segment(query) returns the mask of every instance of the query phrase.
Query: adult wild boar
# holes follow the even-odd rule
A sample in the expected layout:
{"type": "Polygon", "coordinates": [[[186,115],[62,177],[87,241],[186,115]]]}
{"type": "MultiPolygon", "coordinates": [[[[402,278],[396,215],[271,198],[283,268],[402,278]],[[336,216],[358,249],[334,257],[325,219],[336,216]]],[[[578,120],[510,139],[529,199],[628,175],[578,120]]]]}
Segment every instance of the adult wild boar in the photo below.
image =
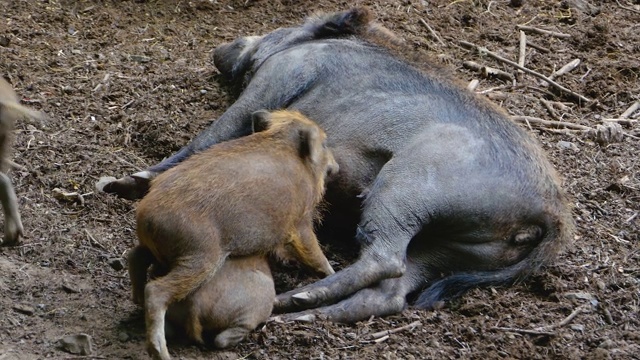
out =
{"type": "Polygon", "coordinates": [[[4,231],[5,233],[4,240],[0,240],[0,245],[15,245],[24,231],[17,205],[17,199],[10,180],[6,173],[8,166],[9,148],[10,150],[12,139],[12,133],[15,121],[20,117],[25,116],[39,118],[40,114],[21,105],[17,97],[10,84],[0,76],[0,201],[4,210],[5,220],[4,231]]]}
{"type": "Polygon", "coordinates": [[[510,120],[504,111],[453,82],[432,65],[416,65],[403,56],[403,47],[391,32],[371,20],[367,9],[358,8],[309,19],[299,27],[281,28],[263,36],[244,37],[216,48],[213,57],[216,68],[242,92],[232,106],[182,150],[147,170],[109,183],[103,189],[129,198],[143,195],[149,180],[198,151],[251,133],[251,113],[258,109],[294,108],[313,119],[327,132],[329,144],[341,169],[339,175],[327,185],[328,214],[323,228],[339,224],[352,229],[361,248],[357,262],[314,284],[277,296],[276,311],[311,310],[287,315],[287,320],[321,314],[335,321],[350,322],[400,312],[407,305],[407,295],[419,292],[414,305],[428,309],[473,287],[512,284],[546,263],[572,238],[573,221],[556,173],[536,141],[510,120]]]}
{"type": "Polygon", "coordinates": [[[333,269],[319,247],[313,226],[317,207],[324,194],[326,177],[337,172],[338,167],[331,152],[326,146],[326,135],[322,129],[298,112],[281,110],[273,112],[259,111],[252,114],[252,135],[219,144],[198,154],[154,179],[149,192],[140,202],[136,212],[138,244],[129,257],[129,272],[132,284],[134,302],[144,304],[147,335],[147,350],[154,359],[170,359],[164,334],[165,314],[171,305],[185,300],[192,316],[186,320],[190,337],[202,343],[202,328],[222,331],[214,341],[223,348],[239,342],[258,322],[253,321],[271,312],[275,291],[264,292],[264,285],[254,288],[258,293],[253,298],[259,302],[266,296],[269,311],[264,310],[266,304],[257,304],[246,297],[244,303],[230,303],[250,284],[224,283],[232,280],[232,276],[241,281],[260,283],[247,274],[232,274],[267,267],[266,258],[243,266],[238,257],[264,256],[272,254],[296,259],[316,272],[325,275],[334,274],[333,269]],[[167,273],[146,283],[146,271],[152,263],[167,273]],[[206,308],[210,304],[238,312],[214,313],[216,309],[206,308]],[[228,293],[208,294],[225,288],[228,293]],[[219,304],[211,298],[216,296],[223,300],[219,304]]]}

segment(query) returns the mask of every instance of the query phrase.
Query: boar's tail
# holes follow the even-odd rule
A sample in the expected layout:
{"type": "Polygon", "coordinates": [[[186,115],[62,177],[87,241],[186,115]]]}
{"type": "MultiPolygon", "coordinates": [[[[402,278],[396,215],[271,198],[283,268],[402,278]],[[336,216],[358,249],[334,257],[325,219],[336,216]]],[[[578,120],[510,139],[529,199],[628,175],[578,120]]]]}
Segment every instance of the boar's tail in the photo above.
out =
{"type": "Polygon", "coordinates": [[[574,223],[569,211],[563,208],[559,213],[564,215],[552,217],[546,221],[546,232],[538,244],[525,258],[510,266],[497,270],[460,273],[454,274],[441,279],[432,284],[420,294],[414,304],[415,308],[432,309],[441,306],[442,302],[454,299],[462,295],[466,292],[476,287],[507,286],[520,282],[544,265],[549,263],[561,249],[571,241],[574,231],[574,223]]]}
{"type": "Polygon", "coordinates": [[[317,15],[312,17],[305,23],[305,27],[314,34],[315,38],[337,37],[341,36],[358,34],[363,32],[367,29],[367,25],[371,22],[372,16],[370,10],[365,7],[355,7],[349,10],[323,15],[317,15]]]}

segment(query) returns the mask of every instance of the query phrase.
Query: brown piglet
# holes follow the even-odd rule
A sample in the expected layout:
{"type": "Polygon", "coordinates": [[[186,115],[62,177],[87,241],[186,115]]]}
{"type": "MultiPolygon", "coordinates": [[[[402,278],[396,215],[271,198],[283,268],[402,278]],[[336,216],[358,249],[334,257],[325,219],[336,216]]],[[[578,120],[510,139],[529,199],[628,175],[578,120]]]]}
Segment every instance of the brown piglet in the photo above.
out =
{"type": "MultiPolygon", "coordinates": [[[[316,272],[327,275],[334,272],[319,246],[314,231],[314,220],[325,189],[325,179],[339,169],[331,152],[326,146],[326,135],[320,127],[297,111],[258,111],[251,116],[253,134],[220,144],[197,154],[153,180],[149,192],[137,207],[137,232],[139,244],[130,258],[129,271],[132,283],[134,303],[144,304],[147,333],[147,350],[154,359],[169,359],[164,332],[165,316],[170,305],[192,297],[189,301],[209,295],[197,293],[217,286],[206,282],[222,278],[219,272],[244,272],[243,266],[234,262],[260,263],[269,253],[293,257],[316,272]],[[166,275],[155,278],[146,283],[146,270],[152,264],[166,270],[166,275]],[[235,258],[261,256],[262,260],[239,260],[235,258]]],[[[217,322],[209,319],[203,324],[201,315],[186,320],[191,323],[186,327],[189,337],[201,343],[203,325],[217,322]]],[[[232,282],[218,287],[226,289],[227,293],[213,295],[229,297],[227,302],[233,301],[233,287],[240,286],[232,282]]],[[[242,337],[234,337],[228,342],[219,341],[219,345],[233,345],[244,338],[245,330],[242,337]]],[[[255,304],[248,304],[244,312],[254,311],[255,304]]],[[[274,299],[270,297],[266,300],[270,309],[274,299]]],[[[229,314],[209,314],[213,316],[228,316],[229,314]]],[[[246,316],[240,311],[238,319],[246,316]]]]}
{"type": "Polygon", "coordinates": [[[5,234],[4,239],[0,241],[0,245],[15,245],[24,231],[17,205],[17,199],[12,185],[9,178],[6,174],[9,162],[9,150],[11,146],[12,138],[12,133],[15,121],[22,116],[26,116],[40,119],[41,115],[37,112],[29,109],[20,104],[17,97],[10,84],[0,76],[0,201],[4,210],[5,220],[4,230],[5,234]]]}
{"type": "MultiPolygon", "coordinates": [[[[200,340],[221,349],[232,346],[243,340],[256,327],[267,320],[273,310],[273,300],[276,294],[267,256],[260,255],[241,257],[229,257],[213,277],[205,281],[199,288],[182,300],[169,305],[166,315],[166,321],[175,332],[189,335],[192,340],[200,340]],[[214,338],[205,338],[205,334],[214,338]]],[[[143,293],[149,264],[153,265],[152,277],[161,277],[167,270],[159,269],[150,251],[142,247],[137,247],[129,253],[130,274],[138,273],[139,279],[132,282],[138,287],[138,292],[143,293]]]]}

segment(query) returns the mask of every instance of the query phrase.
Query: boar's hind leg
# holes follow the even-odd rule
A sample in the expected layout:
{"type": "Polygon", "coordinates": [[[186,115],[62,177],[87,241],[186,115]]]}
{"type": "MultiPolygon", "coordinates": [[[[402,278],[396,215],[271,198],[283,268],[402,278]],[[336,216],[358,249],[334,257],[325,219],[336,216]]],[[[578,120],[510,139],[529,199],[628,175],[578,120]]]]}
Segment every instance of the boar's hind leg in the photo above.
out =
{"type": "Polygon", "coordinates": [[[185,256],[177,260],[167,275],[150,281],[145,288],[145,315],[147,338],[147,352],[155,359],[168,360],[170,357],[167,349],[164,329],[166,312],[169,305],[183,299],[204,283],[207,279],[212,277],[227,257],[219,254],[203,257],[201,253],[193,256],[185,256]]]}
{"type": "Polygon", "coordinates": [[[17,199],[9,178],[6,174],[0,172],[0,200],[4,209],[5,221],[5,234],[4,241],[0,242],[3,245],[9,245],[17,243],[19,236],[23,234],[23,227],[17,205],[17,199]]]}

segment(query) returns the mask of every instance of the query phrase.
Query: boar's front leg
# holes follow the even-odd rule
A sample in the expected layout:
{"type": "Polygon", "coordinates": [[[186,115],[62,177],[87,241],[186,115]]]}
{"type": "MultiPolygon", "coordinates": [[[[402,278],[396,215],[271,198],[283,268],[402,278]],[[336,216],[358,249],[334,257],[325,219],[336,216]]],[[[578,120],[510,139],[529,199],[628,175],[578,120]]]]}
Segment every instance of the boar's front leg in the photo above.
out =
{"type": "Polygon", "coordinates": [[[252,130],[251,114],[256,111],[265,109],[269,110],[285,108],[295,99],[300,96],[304,91],[316,78],[316,69],[301,66],[284,73],[280,70],[278,64],[270,64],[271,67],[256,74],[238,99],[219,119],[213,122],[192,141],[176,153],[158,164],[140,172],[118,179],[111,177],[103,177],[96,185],[98,189],[110,193],[114,193],[122,198],[135,199],[143,197],[148,190],[150,181],[157,175],[176,165],[195,153],[206,149],[216,144],[244,136],[249,135],[252,130]]]}
{"type": "Polygon", "coordinates": [[[247,99],[240,99],[225,112],[219,119],[215,121],[192,141],[176,153],[157,164],[143,171],[118,179],[111,177],[101,178],[97,185],[98,189],[108,193],[114,193],[123,198],[134,200],[142,197],[147,193],[151,180],[161,173],[178,164],[193,154],[208,148],[218,143],[247,135],[251,133],[251,114],[256,108],[249,105],[254,102],[247,99]]]}
{"type": "Polygon", "coordinates": [[[12,245],[17,243],[20,235],[24,232],[17,206],[17,199],[13,188],[9,178],[6,174],[0,172],[0,201],[2,204],[4,210],[5,220],[5,235],[4,239],[0,244],[5,245],[12,245]]]}
{"type": "Polygon", "coordinates": [[[400,177],[412,177],[405,172],[397,171],[389,162],[379,174],[370,191],[364,204],[362,216],[357,232],[357,237],[363,247],[359,258],[355,263],[344,269],[313,284],[276,296],[275,311],[284,312],[302,308],[314,308],[320,305],[336,302],[360,290],[373,285],[383,280],[402,276],[406,269],[406,251],[409,243],[422,227],[422,223],[429,220],[424,208],[429,203],[428,199],[415,200],[419,190],[400,177]]]}
{"type": "Polygon", "coordinates": [[[334,322],[351,323],[368,319],[373,315],[380,317],[399,313],[405,309],[407,305],[406,296],[421,287],[423,274],[419,266],[408,260],[407,265],[407,270],[403,276],[384,280],[374,287],[362,289],[350,297],[336,304],[305,311],[277,316],[273,319],[285,321],[314,321],[317,317],[334,322]]]}

